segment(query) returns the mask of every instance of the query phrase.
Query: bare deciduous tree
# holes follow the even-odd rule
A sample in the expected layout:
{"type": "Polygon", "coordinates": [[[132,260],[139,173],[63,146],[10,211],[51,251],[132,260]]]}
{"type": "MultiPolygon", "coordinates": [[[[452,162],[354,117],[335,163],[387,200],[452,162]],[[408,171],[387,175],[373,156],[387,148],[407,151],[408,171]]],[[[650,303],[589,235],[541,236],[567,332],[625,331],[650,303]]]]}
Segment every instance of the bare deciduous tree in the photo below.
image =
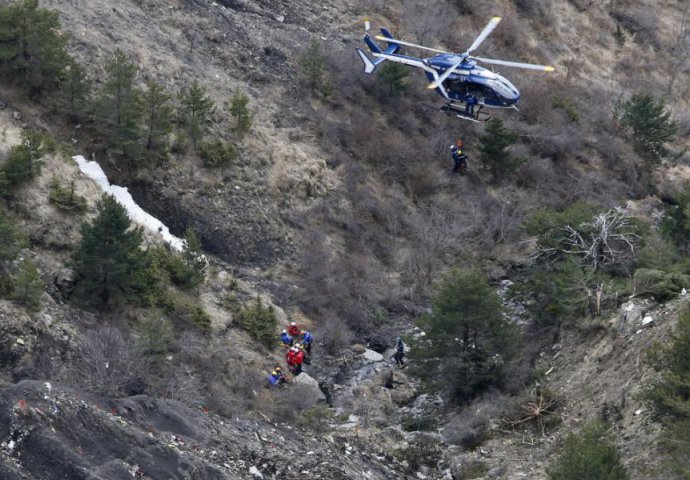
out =
{"type": "Polygon", "coordinates": [[[604,267],[609,267],[615,265],[627,265],[634,257],[636,243],[642,238],[633,231],[632,218],[624,209],[618,207],[595,216],[592,221],[583,223],[576,228],[569,225],[561,226],[560,230],[563,234],[557,247],[541,248],[537,253],[538,257],[551,257],[563,254],[570,254],[579,256],[585,265],[595,272],[604,267]]]}

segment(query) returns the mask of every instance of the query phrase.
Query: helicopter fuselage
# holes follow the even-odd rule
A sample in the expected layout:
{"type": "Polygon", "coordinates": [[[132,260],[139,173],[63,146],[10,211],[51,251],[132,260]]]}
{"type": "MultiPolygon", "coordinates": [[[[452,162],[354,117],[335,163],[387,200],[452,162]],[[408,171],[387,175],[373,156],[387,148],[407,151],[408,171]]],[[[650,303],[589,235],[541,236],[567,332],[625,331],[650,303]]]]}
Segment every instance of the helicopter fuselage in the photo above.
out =
{"type": "MultiPolygon", "coordinates": [[[[443,87],[448,98],[452,101],[464,101],[470,93],[476,98],[478,104],[496,108],[509,108],[517,104],[520,98],[520,94],[516,87],[504,77],[490,70],[479,66],[472,60],[464,60],[446,79],[443,83],[443,87]]],[[[442,54],[423,60],[427,65],[435,70],[440,75],[460,60],[461,56],[453,54],[442,54]]],[[[430,81],[434,81],[433,73],[426,71],[425,74],[430,81]]],[[[435,88],[438,94],[445,97],[444,92],[439,88],[435,88]]]]}

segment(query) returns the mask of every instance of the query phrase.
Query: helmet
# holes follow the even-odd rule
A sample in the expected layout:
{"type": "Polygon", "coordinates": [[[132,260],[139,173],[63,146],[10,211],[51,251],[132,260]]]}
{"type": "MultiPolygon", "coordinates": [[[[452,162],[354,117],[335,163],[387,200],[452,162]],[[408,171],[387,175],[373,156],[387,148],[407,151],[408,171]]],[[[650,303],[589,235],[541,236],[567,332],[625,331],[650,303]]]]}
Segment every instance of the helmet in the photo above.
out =
{"type": "Polygon", "coordinates": [[[296,322],[292,321],[294,322],[290,322],[290,326],[295,326],[297,325],[296,322]]]}
{"type": "Polygon", "coordinates": [[[462,139],[458,138],[456,141],[456,146],[459,147],[463,147],[464,145],[464,143],[462,139]]]}
{"type": "Polygon", "coordinates": [[[277,374],[277,372],[276,371],[272,371],[271,374],[271,375],[276,376],[277,374]]]}
{"type": "Polygon", "coordinates": [[[280,372],[281,370],[281,368],[280,367],[276,367],[275,370],[276,372],[280,372]]]}
{"type": "Polygon", "coordinates": [[[287,332],[288,331],[284,329],[284,331],[283,329],[281,333],[286,334],[287,332]]]}

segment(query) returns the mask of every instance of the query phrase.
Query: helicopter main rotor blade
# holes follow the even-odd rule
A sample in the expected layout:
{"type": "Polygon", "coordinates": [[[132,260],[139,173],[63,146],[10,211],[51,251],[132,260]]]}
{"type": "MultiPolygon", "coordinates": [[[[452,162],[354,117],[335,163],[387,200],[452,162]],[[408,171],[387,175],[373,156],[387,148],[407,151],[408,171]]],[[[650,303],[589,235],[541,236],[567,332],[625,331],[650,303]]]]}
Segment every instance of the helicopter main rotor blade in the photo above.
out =
{"type": "Polygon", "coordinates": [[[442,73],[435,81],[430,84],[427,88],[431,89],[440,88],[442,87],[442,83],[446,80],[465,59],[462,55],[459,60],[456,62],[449,68],[442,73]]]}
{"type": "Polygon", "coordinates": [[[549,66],[515,62],[501,60],[498,60],[472,56],[472,59],[480,61],[484,63],[491,64],[501,65],[510,67],[528,69],[537,70],[547,72],[552,72],[556,69],[552,66],[549,66]]]}
{"type": "Polygon", "coordinates": [[[420,45],[405,41],[383,36],[384,35],[378,35],[374,37],[378,40],[389,42],[396,43],[407,46],[421,49],[431,51],[438,53],[449,53],[449,52],[420,45]]]}
{"type": "Polygon", "coordinates": [[[469,47],[465,53],[468,54],[477,49],[480,45],[486,38],[496,27],[501,20],[501,17],[495,16],[490,19],[490,20],[479,35],[474,41],[472,45],[469,47]]]}

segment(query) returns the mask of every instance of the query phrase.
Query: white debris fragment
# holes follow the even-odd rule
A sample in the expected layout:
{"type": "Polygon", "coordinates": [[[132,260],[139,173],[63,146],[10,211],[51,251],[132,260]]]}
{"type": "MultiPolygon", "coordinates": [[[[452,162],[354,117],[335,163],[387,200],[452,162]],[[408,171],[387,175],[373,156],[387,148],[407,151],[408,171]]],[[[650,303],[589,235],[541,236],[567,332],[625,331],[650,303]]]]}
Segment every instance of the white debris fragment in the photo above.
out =
{"type": "Polygon", "coordinates": [[[52,386],[50,382],[45,382],[45,385],[49,393],[52,389],[52,386]]]}
{"type": "Polygon", "coordinates": [[[249,470],[250,473],[254,478],[259,479],[263,479],[264,477],[262,473],[260,472],[256,466],[251,466],[249,470]]]}
{"type": "Polygon", "coordinates": [[[642,326],[645,326],[650,324],[654,321],[652,317],[650,316],[645,316],[642,321],[642,326]]]}
{"type": "Polygon", "coordinates": [[[634,414],[635,416],[636,414],[636,416],[641,414],[643,411],[643,409],[639,409],[635,411],[634,414]]]}

